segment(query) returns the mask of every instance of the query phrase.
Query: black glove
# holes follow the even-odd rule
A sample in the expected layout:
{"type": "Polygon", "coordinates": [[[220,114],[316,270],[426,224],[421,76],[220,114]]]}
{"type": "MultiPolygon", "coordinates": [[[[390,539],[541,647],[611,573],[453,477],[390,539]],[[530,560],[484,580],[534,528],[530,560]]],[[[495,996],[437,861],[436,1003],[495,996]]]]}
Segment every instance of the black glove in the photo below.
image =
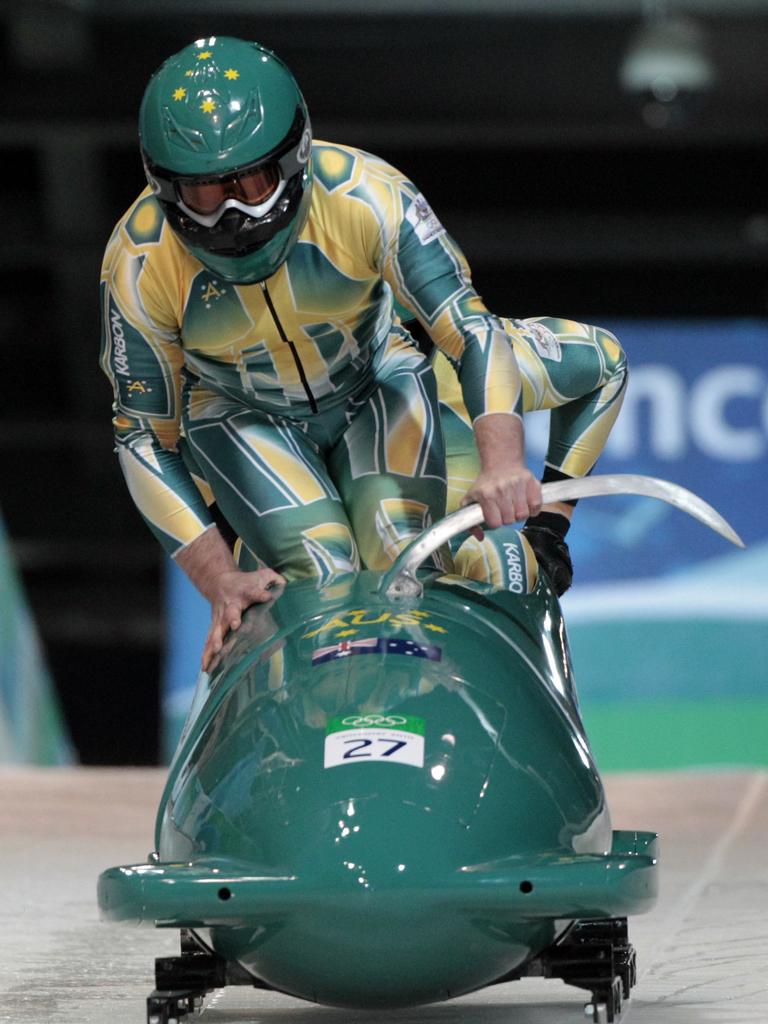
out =
{"type": "MultiPolygon", "coordinates": [[[[546,573],[557,595],[560,596],[571,587],[573,576],[573,567],[568,546],[565,540],[565,531],[561,532],[548,526],[540,525],[530,519],[524,526],[521,531],[528,541],[540,566],[546,573]]],[[[563,517],[558,515],[556,518],[569,522],[563,517]]]]}

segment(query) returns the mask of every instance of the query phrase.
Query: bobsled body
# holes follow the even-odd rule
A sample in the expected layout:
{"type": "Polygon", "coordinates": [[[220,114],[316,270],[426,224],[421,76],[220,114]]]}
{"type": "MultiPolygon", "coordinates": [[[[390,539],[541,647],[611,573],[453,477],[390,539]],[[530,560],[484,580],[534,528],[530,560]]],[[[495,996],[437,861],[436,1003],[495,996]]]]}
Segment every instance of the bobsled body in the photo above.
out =
{"type": "Polygon", "coordinates": [[[410,1005],[457,996],[510,975],[558,940],[575,920],[622,917],[648,909],[656,894],[653,834],[613,832],[602,786],[579,715],[559,604],[542,577],[532,595],[501,593],[456,577],[426,575],[421,597],[393,599],[379,589],[380,574],[364,572],[319,589],[312,581],[291,583],[271,605],[251,608],[209,678],[203,677],[158,810],[155,857],[150,863],[110,869],[100,878],[99,901],[105,917],[195,930],[210,950],[263,985],[323,1004],[357,1007],[410,1005]]]}

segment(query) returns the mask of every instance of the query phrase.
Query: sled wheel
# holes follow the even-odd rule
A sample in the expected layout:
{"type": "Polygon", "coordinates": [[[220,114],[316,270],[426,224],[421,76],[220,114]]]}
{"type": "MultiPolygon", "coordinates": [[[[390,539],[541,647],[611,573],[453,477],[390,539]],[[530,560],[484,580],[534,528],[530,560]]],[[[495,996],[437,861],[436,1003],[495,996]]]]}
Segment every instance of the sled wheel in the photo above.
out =
{"type": "Polygon", "coordinates": [[[202,996],[198,993],[156,990],[147,998],[147,1024],[181,1024],[202,1008],[202,996]]]}
{"type": "Polygon", "coordinates": [[[623,990],[624,986],[621,978],[617,976],[614,980],[612,989],[613,993],[613,1016],[610,1020],[616,1020],[621,1016],[623,1003],[623,990]]]}
{"type": "Polygon", "coordinates": [[[621,977],[616,976],[613,981],[609,990],[604,989],[593,993],[592,1001],[585,1006],[584,1010],[586,1016],[591,1017],[593,1024],[612,1024],[621,1017],[623,1002],[623,991],[624,985],[621,977]]]}
{"type": "Polygon", "coordinates": [[[608,1019],[607,1014],[607,1003],[600,1001],[594,1000],[584,1006],[584,1014],[591,1019],[594,1024],[606,1024],[608,1019]]]}

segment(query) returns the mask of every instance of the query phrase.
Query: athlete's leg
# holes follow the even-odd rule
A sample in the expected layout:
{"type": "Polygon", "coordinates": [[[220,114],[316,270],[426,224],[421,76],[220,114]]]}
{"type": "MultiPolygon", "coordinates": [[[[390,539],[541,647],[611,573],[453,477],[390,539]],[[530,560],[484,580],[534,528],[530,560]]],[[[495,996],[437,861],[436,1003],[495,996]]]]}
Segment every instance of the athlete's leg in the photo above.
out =
{"type": "Polygon", "coordinates": [[[570,477],[586,476],[593,468],[604,447],[623,402],[627,380],[627,363],[625,353],[615,336],[605,329],[558,318],[535,318],[522,321],[511,321],[513,345],[524,383],[524,410],[551,409],[549,441],[545,466],[570,477]]]}
{"type": "Polygon", "coordinates": [[[338,572],[357,571],[360,562],[349,521],[336,488],[328,474],[321,453],[299,426],[278,422],[196,386],[185,397],[183,431],[188,452],[211,491],[222,514],[241,540],[237,550],[242,568],[252,568],[261,562],[290,578],[314,576],[324,579],[338,572]]]}
{"type": "Polygon", "coordinates": [[[402,333],[394,332],[376,360],[377,389],[361,406],[350,412],[351,421],[343,436],[331,451],[328,462],[351,520],[363,563],[368,568],[383,569],[390,565],[407,543],[433,522],[444,515],[446,490],[443,440],[438,410],[436,387],[431,366],[402,333]]]}
{"type": "MultiPolygon", "coordinates": [[[[522,377],[524,412],[550,408],[550,433],[544,477],[583,476],[590,472],[603,448],[623,401],[627,376],[626,357],[619,343],[611,333],[601,328],[555,318],[537,318],[523,321],[505,321],[522,377]]],[[[455,373],[445,357],[438,353],[434,359],[446,444],[448,479],[448,511],[454,511],[480,470],[470,421],[462,400],[460,387],[455,373]]]]}
{"type": "Polygon", "coordinates": [[[533,550],[524,535],[512,526],[507,525],[484,533],[482,542],[471,535],[461,543],[454,557],[456,573],[472,579],[491,584],[498,588],[520,594],[529,593],[534,589],[538,576],[538,566],[533,550]]]}

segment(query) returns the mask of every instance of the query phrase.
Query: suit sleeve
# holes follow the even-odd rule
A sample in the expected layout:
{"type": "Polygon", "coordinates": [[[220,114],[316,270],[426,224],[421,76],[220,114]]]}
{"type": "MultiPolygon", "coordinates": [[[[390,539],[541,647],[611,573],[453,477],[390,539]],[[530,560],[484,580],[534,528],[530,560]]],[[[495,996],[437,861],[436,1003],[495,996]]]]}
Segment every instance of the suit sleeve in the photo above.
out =
{"type": "Polygon", "coordinates": [[[468,264],[462,252],[443,227],[425,199],[409,181],[393,171],[396,201],[391,203],[389,217],[382,217],[381,273],[393,289],[396,300],[413,311],[439,349],[443,351],[457,372],[465,404],[473,422],[484,414],[501,413],[522,416],[522,393],[520,376],[510,342],[500,319],[490,314],[472,285],[468,264]]]}
{"type": "Polygon", "coordinates": [[[117,453],[132,499],[148,525],[168,553],[172,556],[214,524],[201,495],[178,450],[182,356],[177,323],[162,290],[154,284],[145,254],[129,252],[122,244],[118,227],[108,247],[102,269],[101,290],[102,345],[101,366],[113,386],[113,422],[117,453]]]}

